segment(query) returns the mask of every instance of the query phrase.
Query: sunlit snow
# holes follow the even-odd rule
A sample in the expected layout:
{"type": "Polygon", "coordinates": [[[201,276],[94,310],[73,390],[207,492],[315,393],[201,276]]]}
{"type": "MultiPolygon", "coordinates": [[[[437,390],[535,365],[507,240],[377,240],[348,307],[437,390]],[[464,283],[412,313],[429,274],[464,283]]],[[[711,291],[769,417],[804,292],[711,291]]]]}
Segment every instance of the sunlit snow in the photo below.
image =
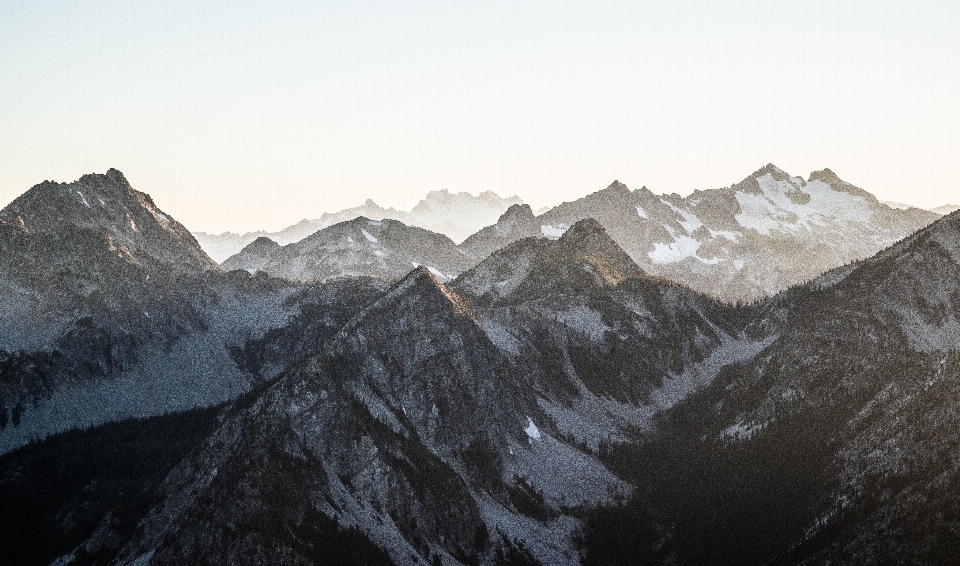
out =
{"type": "Polygon", "coordinates": [[[763,195],[751,194],[737,191],[735,195],[742,211],[734,217],[740,225],[748,229],[753,229],[764,235],[769,235],[772,231],[793,232],[825,225],[829,223],[868,222],[872,214],[864,198],[846,193],[833,190],[827,183],[818,180],[809,182],[802,186],[788,180],[776,181],[770,173],[756,179],[763,195]],[[810,201],[804,204],[794,203],[787,194],[799,190],[809,195],[810,201]]]}
{"type": "Polygon", "coordinates": [[[362,235],[369,241],[373,243],[378,243],[378,242],[377,238],[372,235],[364,229],[361,228],[362,235]]]}
{"type": "Polygon", "coordinates": [[[90,208],[90,204],[89,204],[84,196],[80,191],[76,191],[77,193],[80,197],[82,202],[86,207],[90,208]]]}

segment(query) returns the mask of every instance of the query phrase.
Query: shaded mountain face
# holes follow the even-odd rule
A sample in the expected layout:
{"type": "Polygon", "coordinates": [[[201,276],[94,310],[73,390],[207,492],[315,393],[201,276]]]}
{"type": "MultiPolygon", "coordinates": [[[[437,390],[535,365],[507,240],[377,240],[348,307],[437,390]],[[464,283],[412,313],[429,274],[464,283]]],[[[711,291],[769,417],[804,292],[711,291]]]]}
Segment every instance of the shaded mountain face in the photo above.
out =
{"type": "Polygon", "coordinates": [[[371,276],[396,281],[417,266],[423,265],[442,280],[449,280],[475,263],[446,236],[391,220],[377,221],[361,217],[323,229],[298,242],[284,246],[273,246],[263,237],[223,263],[229,269],[262,270],[274,276],[299,281],[321,281],[343,276],[371,276]]]}
{"type": "MultiPolygon", "coordinates": [[[[96,502],[83,505],[88,492],[68,491],[56,510],[83,508],[82,521],[52,529],[48,545],[96,550],[109,559],[144,563],[266,561],[321,564],[356,556],[396,562],[576,564],[580,559],[574,541],[586,509],[628,495],[631,489],[599,462],[601,443],[632,438],[658,413],[711,380],[724,360],[737,358],[754,345],[737,310],[645,275],[595,221],[582,221],[558,240],[526,239],[500,251],[448,287],[424,267],[417,268],[332,332],[315,330],[313,322],[339,299],[314,299],[317,309],[304,308],[290,323],[244,345],[235,356],[254,365],[259,359],[307,353],[265,390],[241,397],[218,421],[209,437],[190,450],[180,445],[163,445],[164,454],[184,454],[179,463],[164,469],[162,482],[133,474],[154,503],[148,506],[114,495],[123,483],[109,474],[95,475],[104,485],[96,502]],[[519,266],[513,275],[522,280],[516,292],[481,300],[466,282],[489,280],[518,249],[531,258],[529,269],[519,266]],[[314,352],[300,338],[307,333],[325,343],[314,352]],[[543,275],[538,268],[557,262],[564,269],[543,275]]],[[[0,496],[26,484],[23,475],[0,480],[0,496]]],[[[122,449],[140,455],[143,446],[127,442],[122,449]]],[[[17,466],[0,462],[0,470],[17,466]]]]}
{"type": "Polygon", "coordinates": [[[346,209],[333,213],[323,213],[319,219],[305,219],[278,232],[268,233],[264,231],[250,232],[241,235],[229,232],[217,235],[200,232],[193,233],[201,246],[216,261],[221,263],[258,238],[266,237],[282,245],[297,242],[319,230],[361,217],[376,220],[395,220],[410,226],[420,227],[445,235],[458,243],[474,232],[495,222],[499,216],[511,206],[523,203],[517,196],[505,199],[487,190],[476,197],[464,192],[453,194],[445,189],[441,191],[432,191],[410,211],[399,211],[393,208],[384,208],[369,199],[361,206],[346,209]]]}
{"type": "Polygon", "coordinates": [[[329,548],[314,546],[313,526],[334,521],[341,530],[361,533],[399,564],[431,560],[464,563],[488,562],[519,545],[550,563],[575,563],[576,555],[569,550],[570,529],[576,522],[558,509],[601,499],[625,487],[588,452],[558,438],[522,376],[488,339],[465,301],[420,267],[348,323],[322,350],[300,362],[265,393],[237,408],[196,455],[185,460],[167,477],[161,489],[162,502],[141,521],[142,530],[119,551],[120,560],[227,562],[250,556],[282,556],[284,562],[328,563],[329,548]],[[577,493],[565,488],[577,483],[577,493]]]}
{"type": "MultiPolygon", "coordinates": [[[[0,451],[7,451],[33,438],[72,427],[222,402],[250,388],[260,378],[239,367],[233,351],[300,312],[300,303],[311,300],[303,285],[244,273],[226,273],[203,252],[186,229],[154,205],[150,197],[133,189],[119,171],[111,170],[105,175],[88,175],[71,184],[44,183],[36,186],[0,212],[0,416],[0,451]]],[[[360,307],[349,293],[340,293],[350,315],[360,307]]],[[[286,364],[293,360],[280,357],[271,361],[286,364]]]]}
{"type": "Polygon", "coordinates": [[[754,323],[776,327],[776,339],[752,359],[724,367],[712,384],[661,417],[657,431],[643,444],[612,448],[607,462],[633,480],[645,494],[613,513],[597,512],[588,529],[588,563],[607,563],[619,559],[605,548],[610,532],[640,532],[622,552],[655,563],[693,562],[794,563],[949,562],[955,557],[956,523],[949,519],[960,506],[955,490],[960,453],[956,441],[960,333],[956,322],[960,307],[960,216],[955,214],[942,219],[874,257],[831,273],[768,300],[754,323]]]}
{"type": "Polygon", "coordinates": [[[880,203],[872,195],[839,179],[830,169],[812,173],[808,180],[791,176],[770,164],[729,188],[694,192],[691,196],[666,195],[656,196],[644,188],[632,192],[620,182],[579,200],[559,205],[538,218],[545,236],[556,237],[576,221],[588,217],[595,218],[646,272],[684,283],[692,288],[728,300],[755,300],[812,278],[829,269],[870,256],[936,219],[936,214],[916,209],[894,210],[880,203]]]}

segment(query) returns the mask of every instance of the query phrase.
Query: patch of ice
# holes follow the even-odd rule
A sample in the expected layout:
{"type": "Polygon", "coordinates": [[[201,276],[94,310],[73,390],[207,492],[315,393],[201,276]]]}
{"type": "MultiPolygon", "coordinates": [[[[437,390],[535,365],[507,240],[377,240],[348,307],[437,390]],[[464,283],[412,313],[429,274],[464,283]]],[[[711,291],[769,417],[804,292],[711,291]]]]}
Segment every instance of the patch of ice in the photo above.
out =
{"type": "Polygon", "coordinates": [[[541,231],[545,237],[552,239],[558,239],[566,232],[569,227],[564,224],[560,224],[559,226],[547,225],[541,226],[541,231]]]}
{"type": "Polygon", "coordinates": [[[378,243],[378,242],[377,238],[372,235],[364,229],[361,228],[362,235],[369,241],[373,243],[378,243]]]}
{"type": "Polygon", "coordinates": [[[637,213],[639,217],[646,219],[648,219],[648,216],[644,210],[640,205],[635,205],[635,208],[637,213]]]}
{"type": "Polygon", "coordinates": [[[539,430],[531,418],[527,416],[528,420],[528,426],[524,430],[528,437],[531,442],[534,440],[538,440],[541,438],[541,434],[539,430]]]}
{"type": "Polygon", "coordinates": [[[159,219],[165,223],[169,222],[169,218],[165,215],[163,213],[157,212],[157,217],[158,215],[159,219]]]}
{"type": "Polygon", "coordinates": [[[667,227],[668,232],[674,237],[674,241],[670,243],[654,243],[655,250],[647,253],[653,263],[658,264],[669,264],[681,261],[688,257],[695,257],[697,252],[701,246],[700,242],[689,236],[677,236],[671,228],[667,227]]]}
{"type": "Polygon", "coordinates": [[[419,263],[411,261],[411,265],[412,264],[414,268],[418,268],[420,265],[419,263]]]}
{"type": "Polygon", "coordinates": [[[85,197],[80,191],[76,191],[78,195],[79,195],[82,202],[86,207],[90,208],[90,205],[85,197]]]}
{"type": "Polygon", "coordinates": [[[733,242],[736,242],[738,237],[742,236],[742,233],[738,232],[721,230],[713,230],[708,228],[710,234],[712,238],[722,237],[727,239],[733,242]]]}
{"type": "Polygon", "coordinates": [[[734,264],[735,268],[737,271],[741,270],[744,266],[744,260],[734,260],[734,264]]]}
{"type": "Polygon", "coordinates": [[[690,234],[703,225],[702,221],[693,213],[683,210],[675,206],[671,203],[665,200],[661,199],[661,202],[665,204],[675,212],[682,216],[683,220],[678,222],[688,234],[690,234]]]}
{"type": "Polygon", "coordinates": [[[106,207],[106,206],[105,202],[101,199],[98,199],[99,203],[103,206],[106,207]]]}
{"type": "Polygon", "coordinates": [[[375,249],[374,254],[379,257],[383,257],[385,255],[383,251],[381,250],[376,250],[375,249]]]}
{"type": "Polygon", "coordinates": [[[501,287],[509,283],[510,280],[508,279],[509,280],[504,280],[498,283],[496,284],[501,287]]]}
{"type": "Polygon", "coordinates": [[[351,236],[347,236],[347,239],[348,243],[354,243],[354,241],[352,237],[351,236]]]}

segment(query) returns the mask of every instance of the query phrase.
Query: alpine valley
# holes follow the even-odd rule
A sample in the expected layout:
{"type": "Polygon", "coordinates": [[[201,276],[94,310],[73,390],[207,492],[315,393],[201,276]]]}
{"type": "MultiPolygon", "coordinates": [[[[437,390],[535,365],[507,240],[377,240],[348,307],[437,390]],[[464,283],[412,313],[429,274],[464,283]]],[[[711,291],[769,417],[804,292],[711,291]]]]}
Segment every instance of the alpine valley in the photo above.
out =
{"type": "Polygon", "coordinates": [[[614,182],[605,189],[537,213],[517,198],[433,192],[409,213],[367,204],[273,233],[194,235],[113,169],[68,183],[44,182],[27,191],[0,212],[0,564],[803,564],[954,563],[960,549],[960,211],[929,211],[883,202],[824,168],[803,179],[769,164],[731,187],[663,196],[614,182]]]}

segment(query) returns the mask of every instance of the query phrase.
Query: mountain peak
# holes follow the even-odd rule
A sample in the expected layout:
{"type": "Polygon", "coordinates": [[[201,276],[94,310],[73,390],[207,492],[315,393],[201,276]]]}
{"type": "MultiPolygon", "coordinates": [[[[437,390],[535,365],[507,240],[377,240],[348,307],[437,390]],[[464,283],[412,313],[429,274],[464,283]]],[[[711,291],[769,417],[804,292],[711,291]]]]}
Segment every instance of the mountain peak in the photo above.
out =
{"type": "Polygon", "coordinates": [[[531,207],[527,204],[513,204],[498,218],[498,223],[509,221],[533,219],[535,217],[531,207]]]}
{"type": "Polygon", "coordinates": [[[404,317],[429,317],[435,323],[439,314],[446,311],[458,319],[463,318],[468,319],[474,326],[479,326],[470,309],[468,302],[455,292],[447,287],[425,266],[417,266],[402,279],[391,287],[386,293],[356,316],[354,320],[342,329],[340,333],[352,333],[354,329],[378,318],[385,313],[391,320],[396,317],[395,313],[404,313],[404,317]]]}
{"type": "Polygon", "coordinates": [[[629,193],[629,188],[623,183],[618,180],[614,180],[611,184],[606,187],[606,190],[616,192],[629,193]]]}
{"type": "Polygon", "coordinates": [[[856,196],[864,197],[868,200],[876,200],[872,194],[841,179],[838,175],[828,168],[822,170],[811,172],[809,178],[809,182],[820,181],[830,186],[833,190],[850,194],[856,196]]]}
{"type": "Polygon", "coordinates": [[[203,270],[219,270],[218,266],[202,251],[193,236],[181,225],[158,208],[148,194],[135,190],[119,170],[111,169],[105,174],[85,174],[72,183],[44,182],[33,187],[0,211],[0,223],[20,228],[24,235],[44,235],[49,241],[51,257],[58,257],[64,252],[63,245],[52,243],[64,238],[77,239],[77,231],[95,235],[92,239],[84,239],[84,246],[90,247],[93,241],[104,242],[104,249],[97,252],[112,256],[119,254],[127,261],[140,265],[149,258],[177,266],[187,265],[203,270]]]}
{"type": "Polygon", "coordinates": [[[586,218],[576,223],[565,232],[556,242],[556,248],[571,258],[585,259],[601,272],[602,276],[609,282],[615,282],[627,277],[644,275],[644,272],[629,256],[609,235],[605,228],[595,218],[586,218]]]}

